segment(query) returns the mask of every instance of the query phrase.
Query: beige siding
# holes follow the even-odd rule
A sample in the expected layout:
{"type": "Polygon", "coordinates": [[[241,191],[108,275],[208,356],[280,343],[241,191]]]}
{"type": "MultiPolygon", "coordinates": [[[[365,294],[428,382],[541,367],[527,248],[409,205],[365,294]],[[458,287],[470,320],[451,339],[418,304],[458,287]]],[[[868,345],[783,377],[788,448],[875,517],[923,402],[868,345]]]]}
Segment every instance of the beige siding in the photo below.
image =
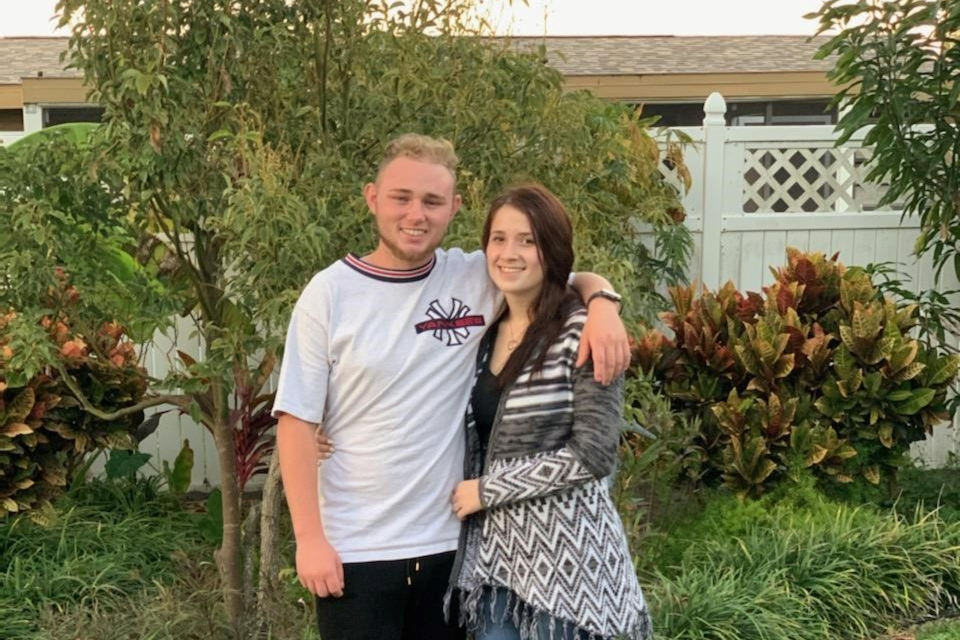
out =
{"type": "Polygon", "coordinates": [[[18,109],[22,108],[23,102],[23,94],[21,85],[0,85],[0,109],[18,109]]]}
{"type": "Polygon", "coordinates": [[[636,101],[656,100],[701,101],[714,91],[721,93],[727,100],[743,98],[803,98],[832,96],[837,88],[829,82],[822,72],[799,72],[794,73],[689,74],[663,75],[573,76],[566,78],[566,87],[571,90],[588,89],[600,98],[636,101]]]}
{"type": "Polygon", "coordinates": [[[79,78],[24,78],[23,83],[23,103],[56,104],[82,104],[87,102],[88,91],[84,86],[83,80],[79,78]]]}

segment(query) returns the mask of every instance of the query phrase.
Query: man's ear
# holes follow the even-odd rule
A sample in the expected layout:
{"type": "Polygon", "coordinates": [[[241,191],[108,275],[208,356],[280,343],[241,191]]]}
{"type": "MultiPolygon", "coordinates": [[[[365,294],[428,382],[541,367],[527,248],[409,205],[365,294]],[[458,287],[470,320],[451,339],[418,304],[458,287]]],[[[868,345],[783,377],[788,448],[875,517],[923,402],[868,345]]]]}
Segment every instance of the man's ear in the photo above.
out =
{"type": "Polygon", "coordinates": [[[453,199],[452,206],[452,212],[451,219],[458,213],[462,205],[462,198],[459,194],[455,194],[453,199]]]}
{"type": "Polygon", "coordinates": [[[371,213],[376,213],[377,190],[376,183],[371,182],[364,185],[363,192],[364,198],[371,213]]]}

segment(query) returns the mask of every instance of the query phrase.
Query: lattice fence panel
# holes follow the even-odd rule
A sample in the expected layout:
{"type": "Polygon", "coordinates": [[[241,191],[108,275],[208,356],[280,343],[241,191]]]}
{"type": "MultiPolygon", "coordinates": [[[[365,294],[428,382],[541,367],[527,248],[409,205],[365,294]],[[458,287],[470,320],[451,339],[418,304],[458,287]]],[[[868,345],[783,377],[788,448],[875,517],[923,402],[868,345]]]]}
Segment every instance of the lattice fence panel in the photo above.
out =
{"type": "Polygon", "coordinates": [[[741,201],[744,213],[766,213],[857,212],[874,210],[885,190],[883,186],[867,182],[864,178],[868,170],[869,149],[824,147],[820,148],[745,148],[744,155],[742,197],[741,201]]]}

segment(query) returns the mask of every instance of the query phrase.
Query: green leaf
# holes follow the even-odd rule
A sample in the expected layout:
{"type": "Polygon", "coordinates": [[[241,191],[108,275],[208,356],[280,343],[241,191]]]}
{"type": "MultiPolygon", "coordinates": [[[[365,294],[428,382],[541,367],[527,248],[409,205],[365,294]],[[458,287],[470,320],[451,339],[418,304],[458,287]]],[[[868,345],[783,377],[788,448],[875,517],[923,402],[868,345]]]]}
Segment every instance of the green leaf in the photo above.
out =
{"type": "Polygon", "coordinates": [[[930,385],[941,385],[950,381],[955,377],[960,366],[960,355],[954,354],[938,358],[928,370],[926,375],[926,379],[930,385]]]}
{"type": "Polygon", "coordinates": [[[206,512],[199,516],[197,522],[197,528],[206,540],[212,544],[217,545],[222,544],[223,536],[223,519],[222,496],[220,489],[214,489],[209,495],[206,504],[206,512]]]}
{"type": "Polygon", "coordinates": [[[877,435],[882,445],[888,449],[892,448],[894,444],[894,440],[893,436],[894,430],[893,425],[889,423],[882,423],[877,430],[877,435]]]}
{"type": "Polygon", "coordinates": [[[105,466],[105,471],[107,479],[119,479],[132,476],[148,462],[152,455],[146,453],[123,450],[111,450],[109,458],[105,466]]]}
{"type": "Polygon", "coordinates": [[[50,140],[56,137],[70,142],[78,146],[86,144],[91,134],[99,125],[95,123],[66,123],[45,128],[29,134],[10,144],[5,146],[6,149],[22,154],[38,146],[48,144],[50,140]]]}
{"type": "Polygon", "coordinates": [[[181,450],[178,454],[174,462],[173,468],[169,475],[168,483],[170,491],[175,494],[179,495],[184,493],[189,489],[192,476],[192,472],[194,464],[194,452],[190,447],[189,440],[185,439],[181,450]]]}
{"type": "Polygon", "coordinates": [[[895,409],[899,414],[909,416],[915,414],[925,407],[929,405],[935,397],[936,391],[930,388],[920,388],[912,391],[910,399],[901,403],[895,404],[895,409]]]}

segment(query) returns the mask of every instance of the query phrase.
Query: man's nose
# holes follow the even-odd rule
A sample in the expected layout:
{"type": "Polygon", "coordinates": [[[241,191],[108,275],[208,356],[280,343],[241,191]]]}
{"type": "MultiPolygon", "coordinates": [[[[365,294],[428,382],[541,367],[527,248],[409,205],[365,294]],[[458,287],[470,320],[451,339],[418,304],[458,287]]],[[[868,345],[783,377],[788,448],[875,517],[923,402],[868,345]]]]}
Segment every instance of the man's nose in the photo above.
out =
{"type": "Polygon", "coordinates": [[[418,219],[423,219],[425,216],[425,208],[423,202],[416,199],[412,199],[407,211],[407,217],[418,219]]]}

